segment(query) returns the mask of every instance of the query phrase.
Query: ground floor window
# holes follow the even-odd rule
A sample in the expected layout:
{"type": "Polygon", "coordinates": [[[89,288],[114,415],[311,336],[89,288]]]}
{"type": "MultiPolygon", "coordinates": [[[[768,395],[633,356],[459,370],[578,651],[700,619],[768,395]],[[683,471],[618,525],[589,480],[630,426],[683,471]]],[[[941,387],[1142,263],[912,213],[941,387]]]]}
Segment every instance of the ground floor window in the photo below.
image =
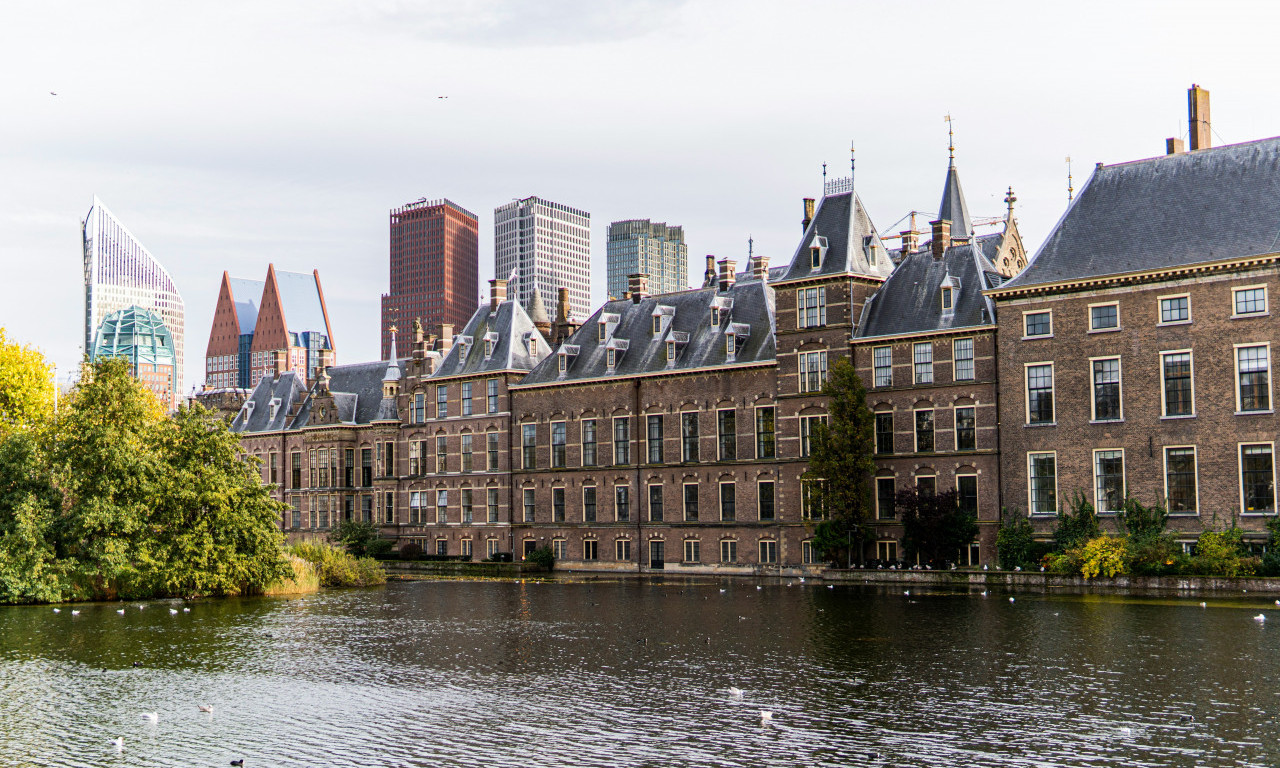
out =
{"type": "Polygon", "coordinates": [[[771,540],[763,540],[759,542],[760,558],[760,563],[765,564],[776,564],[778,557],[777,541],[771,540]]]}
{"type": "Polygon", "coordinates": [[[1275,508],[1274,497],[1275,482],[1272,443],[1264,444],[1245,444],[1240,446],[1240,459],[1242,494],[1242,507],[1244,512],[1252,514],[1273,512],[1275,508]]]}
{"type": "Polygon", "coordinates": [[[737,562],[737,541],[725,539],[720,542],[720,557],[721,563],[730,564],[737,562]]]}
{"type": "Polygon", "coordinates": [[[464,557],[470,558],[473,553],[472,551],[473,543],[471,539],[463,539],[460,544],[460,555],[464,557]]]}
{"type": "Polygon", "coordinates": [[[807,564],[812,564],[816,563],[814,546],[812,541],[804,541],[801,543],[802,563],[807,564]]]}
{"type": "Polygon", "coordinates": [[[877,541],[877,559],[881,561],[890,562],[896,562],[898,559],[898,545],[897,541],[891,540],[877,541]]]}
{"type": "Polygon", "coordinates": [[[629,539],[619,539],[615,541],[615,559],[618,561],[631,561],[631,543],[629,539]]]}
{"type": "Polygon", "coordinates": [[[439,556],[444,556],[448,555],[448,543],[447,539],[437,539],[435,542],[435,554],[439,556]]]}
{"type": "Polygon", "coordinates": [[[664,568],[665,564],[665,543],[660,540],[653,540],[649,542],[649,564],[652,569],[664,568]]]}
{"type": "Polygon", "coordinates": [[[527,560],[537,548],[537,542],[532,539],[525,539],[522,543],[523,547],[522,557],[527,560]]]}
{"type": "Polygon", "coordinates": [[[585,539],[582,544],[583,548],[583,560],[593,561],[598,560],[598,541],[593,539],[585,539]]]}
{"type": "Polygon", "coordinates": [[[686,563],[700,563],[700,541],[695,539],[690,539],[683,542],[683,561],[686,563]]]}
{"type": "Polygon", "coordinates": [[[498,539],[488,539],[486,542],[486,556],[491,559],[499,552],[499,548],[500,544],[498,539]]]}
{"type": "Polygon", "coordinates": [[[978,542],[972,542],[958,552],[958,559],[957,564],[961,566],[975,566],[980,564],[980,546],[978,542]]]}
{"type": "Polygon", "coordinates": [[[566,560],[566,541],[563,539],[554,539],[552,542],[552,553],[556,560],[566,560]]]}

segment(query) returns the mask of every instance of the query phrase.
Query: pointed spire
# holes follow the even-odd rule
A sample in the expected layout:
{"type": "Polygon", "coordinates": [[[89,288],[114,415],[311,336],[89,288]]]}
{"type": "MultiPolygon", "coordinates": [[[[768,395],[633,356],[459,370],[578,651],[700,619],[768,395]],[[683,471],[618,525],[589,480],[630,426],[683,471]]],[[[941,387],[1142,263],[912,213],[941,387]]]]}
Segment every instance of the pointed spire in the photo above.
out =
{"type": "Polygon", "coordinates": [[[949,112],[944,118],[948,125],[949,163],[954,166],[954,139],[952,119],[949,112]]]}
{"type": "Polygon", "coordinates": [[[941,220],[951,221],[951,238],[968,238],[972,236],[973,229],[967,206],[958,176],[958,171],[953,161],[949,165],[938,217],[941,220]]]}
{"type": "Polygon", "coordinates": [[[1007,221],[1012,221],[1013,217],[1014,204],[1017,200],[1017,199],[1011,186],[1011,184],[1003,201],[1007,204],[1007,221]]]}
{"type": "Polygon", "coordinates": [[[396,341],[397,327],[393,324],[389,327],[390,341],[390,355],[386,372],[383,383],[396,382],[402,377],[398,366],[398,358],[396,348],[396,341]]]}

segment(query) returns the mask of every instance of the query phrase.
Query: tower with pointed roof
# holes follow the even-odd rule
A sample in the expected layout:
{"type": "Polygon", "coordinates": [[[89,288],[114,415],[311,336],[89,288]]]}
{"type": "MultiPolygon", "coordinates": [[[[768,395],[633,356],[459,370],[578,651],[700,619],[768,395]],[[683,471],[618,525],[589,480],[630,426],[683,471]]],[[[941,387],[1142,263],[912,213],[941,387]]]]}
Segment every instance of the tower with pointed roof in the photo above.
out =
{"type": "Polygon", "coordinates": [[[276,376],[287,371],[295,371],[305,383],[314,381],[322,368],[335,363],[335,349],[326,306],[317,271],[308,274],[277,271],[271,264],[264,282],[250,349],[250,383],[255,384],[263,377],[276,376]]]}

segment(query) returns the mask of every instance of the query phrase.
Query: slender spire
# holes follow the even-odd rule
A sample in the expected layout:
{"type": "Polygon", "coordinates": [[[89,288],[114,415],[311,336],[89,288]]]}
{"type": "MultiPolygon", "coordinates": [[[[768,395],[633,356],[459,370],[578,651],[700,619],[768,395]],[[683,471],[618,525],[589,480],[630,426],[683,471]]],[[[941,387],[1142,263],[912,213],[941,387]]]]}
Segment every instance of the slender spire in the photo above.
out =
{"type": "Polygon", "coordinates": [[[823,187],[824,191],[825,191],[827,179],[827,163],[823,161],[822,165],[823,187]]]}
{"type": "Polygon", "coordinates": [[[851,141],[850,153],[851,173],[850,182],[853,187],[856,179],[856,160],[855,147],[851,141]]]}
{"type": "Polygon", "coordinates": [[[952,120],[952,116],[948,113],[944,118],[948,125],[948,138],[949,160],[952,165],[954,165],[954,138],[952,120]]]}
{"type": "Polygon", "coordinates": [[[1014,193],[1011,186],[1009,186],[1007,193],[1003,201],[1007,204],[1007,220],[1012,222],[1013,216],[1014,203],[1018,200],[1014,193]]]}
{"type": "Polygon", "coordinates": [[[389,326],[390,342],[390,356],[385,376],[383,382],[390,382],[397,381],[402,377],[398,365],[398,357],[396,347],[396,341],[397,327],[394,323],[389,326]]]}
{"type": "Polygon", "coordinates": [[[1072,159],[1068,155],[1065,159],[1068,171],[1068,201],[1070,204],[1073,200],[1073,194],[1072,165],[1072,159]]]}

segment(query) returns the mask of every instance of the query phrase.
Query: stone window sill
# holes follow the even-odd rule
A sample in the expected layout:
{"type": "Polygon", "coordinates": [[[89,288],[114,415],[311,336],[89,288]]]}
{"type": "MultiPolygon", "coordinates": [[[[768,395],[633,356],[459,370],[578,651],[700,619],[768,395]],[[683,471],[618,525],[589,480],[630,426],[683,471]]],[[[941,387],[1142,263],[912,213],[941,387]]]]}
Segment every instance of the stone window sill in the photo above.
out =
{"type": "Polygon", "coordinates": [[[1234,415],[1239,416],[1264,415],[1274,415],[1274,409],[1265,409],[1263,410],[1236,411],[1234,415]]]}

